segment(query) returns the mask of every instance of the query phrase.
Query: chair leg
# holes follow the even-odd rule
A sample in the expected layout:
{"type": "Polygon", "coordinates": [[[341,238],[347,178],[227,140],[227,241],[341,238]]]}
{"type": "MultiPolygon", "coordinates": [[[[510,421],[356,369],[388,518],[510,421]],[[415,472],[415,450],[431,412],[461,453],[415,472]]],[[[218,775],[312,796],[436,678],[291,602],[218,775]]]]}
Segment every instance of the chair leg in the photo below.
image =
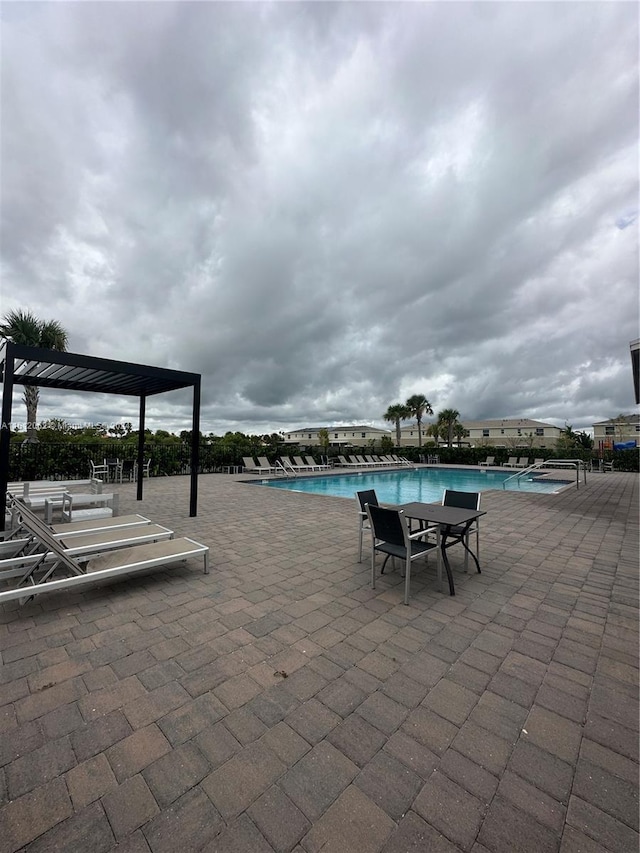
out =
{"type": "Polygon", "coordinates": [[[363,531],[362,518],[359,521],[359,551],[358,562],[361,563],[362,561],[363,539],[363,531]]]}
{"type": "MultiPolygon", "coordinates": [[[[468,571],[468,550],[465,549],[464,568],[464,572],[467,573],[468,571]]],[[[469,535],[468,531],[465,535],[465,542],[468,549],[469,546],[469,535]]]]}
{"type": "Polygon", "coordinates": [[[407,605],[409,604],[410,587],[410,582],[411,560],[408,553],[405,566],[405,576],[404,599],[404,604],[407,605]]]}
{"type": "Polygon", "coordinates": [[[371,581],[372,589],[375,589],[375,545],[375,541],[372,535],[371,558],[371,581]]]}

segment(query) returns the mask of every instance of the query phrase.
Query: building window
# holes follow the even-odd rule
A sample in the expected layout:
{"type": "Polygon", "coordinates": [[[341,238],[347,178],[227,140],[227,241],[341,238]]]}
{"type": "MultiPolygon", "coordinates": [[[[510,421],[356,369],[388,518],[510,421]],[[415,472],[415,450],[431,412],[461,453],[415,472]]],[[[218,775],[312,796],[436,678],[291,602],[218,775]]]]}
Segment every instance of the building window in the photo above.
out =
{"type": "Polygon", "coordinates": [[[503,429],[500,430],[501,435],[504,435],[505,434],[505,430],[503,429]]]}
{"type": "Polygon", "coordinates": [[[308,438],[311,439],[312,439],[312,434],[308,434],[308,438]]]}
{"type": "Polygon", "coordinates": [[[366,433],[364,432],[361,433],[361,438],[366,438],[366,433]]]}
{"type": "Polygon", "coordinates": [[[536,436],[544,436],[544,428],[536,428],[535,433],[536,436]]]}
{"type": "Polygon", "coordinates": [[[338,435],[337,431],[334,435],[334,438],[337,439],[338,439],[338,435]]]}
{"type": "Polygon", "coordinates": [[[518,428],[517,431],[517,435],[520,436],[522,435],[522,433],[520,428],[518,428]]]}
{"type": "Polygon", "coordinates": [[[635,430],[636,432],[640,432],[640,424],[636,424],[635,426],[635,430]]]}
{"type": "Polygon", "coordinates": [[[490,430],[487,428],[483,428],[482,433],[483,437],[489,437],[490,435],[490,430]]]}
{"type": "Polygon", "coordinates": [[[609,426],[605,426],[605,435],[615,435],[615,427],[616,426],[613,425],[609,426]]]}

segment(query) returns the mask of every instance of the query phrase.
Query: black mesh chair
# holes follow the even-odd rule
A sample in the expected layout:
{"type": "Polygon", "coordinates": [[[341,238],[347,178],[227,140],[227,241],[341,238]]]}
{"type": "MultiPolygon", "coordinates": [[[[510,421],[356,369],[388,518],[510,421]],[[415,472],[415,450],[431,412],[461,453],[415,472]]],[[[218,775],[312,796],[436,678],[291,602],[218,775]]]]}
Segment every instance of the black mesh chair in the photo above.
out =
{"type": "Polygon", "coordinates": [[[379,504],[375,490],[374,489],[361,491],[355,493],[359,503],[359,553],[358,562],[362,562],[363,538],[364,531],[370,529],[369,521],[366,509],[367,504],[378,506],[379,504]]]}
{"type": "Polygon", "coordinates": [[[403,511],[382,507],[369,503],[366,507],[372,532],[371,571],[372,588],[375,588],[375,559],[378,552],[386,555],[381,572],[382,573],[389,557],[404,560],[404,605],[409,604],[411,563],[416,559],[427,556],[429,552],[436,549],[438,558],[438,576],[441,571],[439,534],[437,526],[423,529],[411,534],[403,511]],[[436,542],[422,541],[434,528],[436,532],[436,542]]]}
{"type": "Polygon", "coordinates": [[[123,460],[121,464],[121,482],[126,478],[127,482],[135,480],[135,460],[123,460]]]}
{"type": "MultiPolygon", "coordinates": [[[[452,526],[448,531],[448,537],[453,540],[446,547],[462,541],[466,542],[464,571],[467,572],[468,568],[469,545],[470,533],[476,533],[476,544],[475,559],[479,569],[479,519],[475,519],[470,525],[458,526],[452,526]]],[[[458,507],[466,509],[480,510],[481,492],[467,492],[445,489],[442,502],[444,506],[458,507]]]]}

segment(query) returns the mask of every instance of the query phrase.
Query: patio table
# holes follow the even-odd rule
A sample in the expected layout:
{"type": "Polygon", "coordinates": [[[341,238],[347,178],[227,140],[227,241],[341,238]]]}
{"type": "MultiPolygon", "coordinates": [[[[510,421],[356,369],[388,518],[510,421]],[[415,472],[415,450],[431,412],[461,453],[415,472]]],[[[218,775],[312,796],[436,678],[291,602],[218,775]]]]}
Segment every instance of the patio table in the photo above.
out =
{"type": "MultiPolygon", "coordinates": [[[[413,502],[396,506],[403,511],[408,519],[438,525],[440,530],[440,544],[441,552],[448,578],[450,595],[455,595],[455,589],[451,570],[446,551],[451,546],[460,543],[472,557],[480,574],[481,570],[477,557],[466,543],[466,535],[473,522],[487,513],[483,511],[442,505],[418,502],[413,502]],[[457,528],[454,533],[453,528],[457,528]]],[[[441,576],[439,582],[441,587],[441,576]]]]}

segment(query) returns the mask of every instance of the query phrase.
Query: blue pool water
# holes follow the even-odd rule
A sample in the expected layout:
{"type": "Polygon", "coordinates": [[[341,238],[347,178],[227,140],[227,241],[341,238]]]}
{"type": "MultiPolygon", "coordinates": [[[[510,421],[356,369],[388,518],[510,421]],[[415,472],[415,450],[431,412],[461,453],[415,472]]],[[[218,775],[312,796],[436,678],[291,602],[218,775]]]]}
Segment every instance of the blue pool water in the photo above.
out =
{"type": "Polygon", "coordinates": [[[484,469],[459,469],[424,468],[399,470],[387,472],[374,471],[318,477],[300,477],[283,480],[259,480],[252,483],[269,487],[321,495],[353,498],[356,491],[375,489],[380,502],[401,504],[414,501],[427,502],[440,502],[445,488],[463,491],[478,492],[494,489],[533,493],[556,493],[566,482],[546,482],[527,475],[505,482],[514,472],[488,471],[484,469]]]}

